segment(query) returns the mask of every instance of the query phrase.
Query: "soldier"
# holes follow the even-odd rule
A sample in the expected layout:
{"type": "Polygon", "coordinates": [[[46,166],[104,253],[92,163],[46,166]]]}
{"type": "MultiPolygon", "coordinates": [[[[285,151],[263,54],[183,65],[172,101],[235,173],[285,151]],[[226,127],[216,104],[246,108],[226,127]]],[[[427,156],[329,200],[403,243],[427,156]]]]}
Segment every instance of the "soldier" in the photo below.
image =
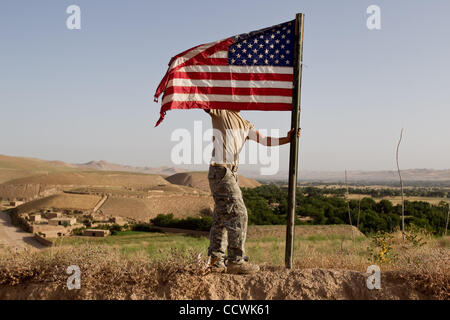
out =
{"type": "MultiPolygon", "coordinates": [[[[294,129],[289,130],[286,137],[280,138],[265,137],[248,121],[242,118],[239,111],[215,109],[205,109],[212,119],[213,132],[213,152],[208,175],[211,192],[213,196],[215,204],[213,215],[213,220],[210,232],[210,245],[208,251],[211,269],[215,272],[224,272],[240,274],[248,274],[258,272],[260,267],[247,262],[244,258],[245,249],[244,248],[247,230],[247,212],[238,183],[237,169],[238,161],[238,156],[244,144],[247,139],[253,140],[266,146],[275,146],[290,143],[290,136],[294,129]],[[227,265],[225,265],[225,248],[228,252],[227,265]]],[[[300,138],[301,131],[299,128],[298,134],[300,138]]]]}

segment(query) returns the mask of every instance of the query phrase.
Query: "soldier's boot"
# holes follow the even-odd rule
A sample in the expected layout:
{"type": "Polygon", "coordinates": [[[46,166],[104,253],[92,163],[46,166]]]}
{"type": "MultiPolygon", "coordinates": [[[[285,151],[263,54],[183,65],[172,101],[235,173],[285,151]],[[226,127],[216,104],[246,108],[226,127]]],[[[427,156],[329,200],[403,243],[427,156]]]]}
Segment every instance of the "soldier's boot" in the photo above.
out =
{"type": "Polygon", "coordinates": [[[219,273],[223,273],[227,272],[227,268],[224,262],[214,257],[210,259],[210,268],[211,272],[219,273]]]}
{"type": "Polygon", "coordinates": [[[246,261],[244,261],[237,263],[233,262],[229,262],[227,266],[227,272],[233,274],[251,274],[256,273],[260,271],[260,269],[258,265],[252,264],[246,261]]]}

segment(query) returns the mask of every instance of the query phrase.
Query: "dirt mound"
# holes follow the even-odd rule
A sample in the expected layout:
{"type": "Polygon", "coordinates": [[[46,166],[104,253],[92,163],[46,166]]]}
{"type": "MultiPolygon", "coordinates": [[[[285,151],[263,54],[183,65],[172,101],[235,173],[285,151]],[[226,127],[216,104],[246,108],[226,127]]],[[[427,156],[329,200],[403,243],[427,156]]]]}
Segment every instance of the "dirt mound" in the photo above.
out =
{"type": "MultiPolygon", "coordinates": [[[[210,192],[209,182],[208,181],[207,172],[187,172],[183,173],[178,173],[165,178],[166,180],[174,184],[187,186],[197,188],[206,192],[210,192]]],[[[252,188],[256,187],[260,185],[257,181],[253,179],[247,178],[239,174],[238,179],[239,187],[252,188]]]]}
{"type": "Polygon", "coordinates": [[[147,254],[124,256],[118,248],[114,249],[98,245],[86,245],[77,247],[73,246],[22,252],[0,250],[0,299],[188,299],[337,299],[449,299],[449,273],[435,275],[429,272],[381,271],[381,290],[371,290],[367,288],[367,274],[363,272],[322,268],[299,268],[288,270],[280,266],[261,265],[262,269],[259,273],[247,276],[210,273],[205,268],[206,260],[193,251],[172,251],[160,259],[154,259],[147,254]],[[80,267],[81,275],[81,289],[69,291],[67,287],[67,277],[66,270],[69,265],[76,265],[80,267]]]}
{"type": "Polygon", "coordinates": [[[1,286],[0,291],[0,299],[109,299],[145,299],[198,300],[220,300],[224,299],[233,300],[313,300],[396,299],[434,299],[434,295],[428,295],[414,288],[397,272],[383,272],[381,280],[382,288],[378,290],[369,290],[366,284],[367,274],[360,272],[341,270],[311,269],[297,270],[287,270],[279,268],[279,270],[266,270],[254,275],[246,276],[223,274],[209,274],[202,276],[191,275],[184,273],[173,276],[167,281],[156,273],[154,279],[146,279],[145,283],[137,283],[131,279],[117,279],[125,275],[114,275],[116,281],[103,281],[109,277],[98,277],[96,282],[82,283],[82,289],[71,291],[67,290],[64,283],[53,282],[39,283],[28,282],[14,286],[1,286]]]}

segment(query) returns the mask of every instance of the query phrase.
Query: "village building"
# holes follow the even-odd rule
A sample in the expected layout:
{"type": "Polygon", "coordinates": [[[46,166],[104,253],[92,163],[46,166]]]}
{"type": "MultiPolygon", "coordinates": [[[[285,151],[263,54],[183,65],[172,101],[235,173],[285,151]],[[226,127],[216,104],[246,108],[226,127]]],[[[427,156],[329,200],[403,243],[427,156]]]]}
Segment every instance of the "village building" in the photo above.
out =
{"type": "Polygon", "coordinates": [[[86,229],[83,234],[84,236],[97,237],[105,237],[109,235],[110,233],[110,231],[109,230],[97,229],[86,229]]]}
{"type": "Polygon", "coordinates": [[[65,226],[63,225],[71,226],[75,224],[76,224],[76,218],[62,217],[58,218],[53,218],[48,220],[48,224],[50,225],[59,226],[65,226]]]}
{"type": "Polygon", "coordinates": [[[30,214],[29,219],[30,217],[30,221],[34,222],[37,223],[35,222],[39,222],[43,221],[41,219],[41,214],[39,213],[33,213],[35,214],[30,214]]]}
{"type": "Polygon", "coordinates": [[[60,229],[58,230],[51,230],[39,231],[37,234],[42,237],[45,238],[56,238],[61,237],[66,235],[68,233],[64,230],[60,229]]]}
{"type": "Polygon", "coordinates": [[[24,203],[23,201],[10,201],[9,205],[15,207],[16,207],[24,203]]]}
{"type": "Polygon", "coordinates": [[[61,213],[59,212],[48,212],[46,215],[47,219],[59,218],[61,217],[61,213]]]}

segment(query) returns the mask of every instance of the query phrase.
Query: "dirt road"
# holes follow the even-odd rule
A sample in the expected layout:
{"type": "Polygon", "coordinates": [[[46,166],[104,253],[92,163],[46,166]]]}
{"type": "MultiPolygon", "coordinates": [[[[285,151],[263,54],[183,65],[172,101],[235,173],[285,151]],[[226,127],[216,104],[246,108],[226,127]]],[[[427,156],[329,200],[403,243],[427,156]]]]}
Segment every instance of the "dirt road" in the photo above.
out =
{"type": "Polygon", "coordinates": [[[40,248],[44,248],[44,246],[35,240],[32,234],[25,232],[16,226],[12,225],[10,216],[6,212],[0,211],[0,247],[6,246],[10,247],[23,248],[30,247],[40,248]]]}

